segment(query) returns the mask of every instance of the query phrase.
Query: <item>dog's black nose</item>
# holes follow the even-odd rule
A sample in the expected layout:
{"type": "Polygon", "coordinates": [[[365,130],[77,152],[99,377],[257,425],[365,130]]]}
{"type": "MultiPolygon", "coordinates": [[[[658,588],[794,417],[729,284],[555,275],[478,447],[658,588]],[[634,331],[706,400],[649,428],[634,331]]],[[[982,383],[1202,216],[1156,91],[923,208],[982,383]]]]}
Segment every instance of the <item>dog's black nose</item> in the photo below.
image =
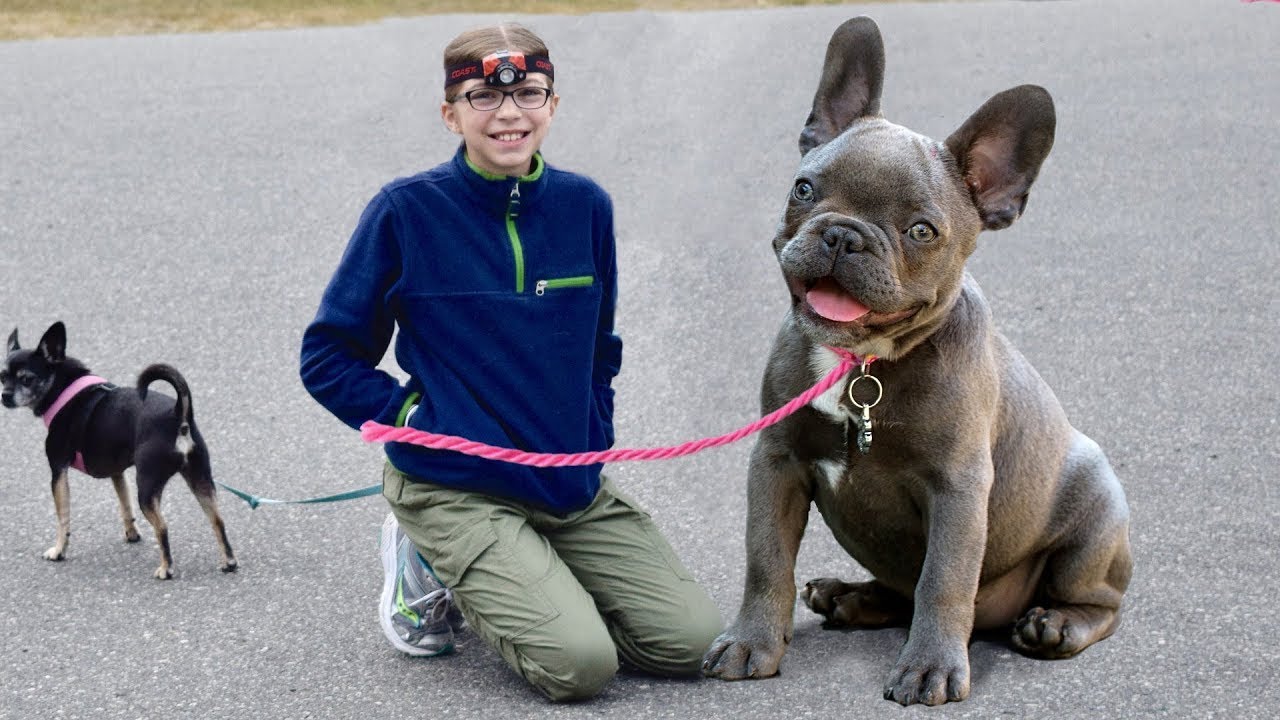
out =
{"type": "Polygon", "coordinates": [[[858,229],[843,225],[832,225],[823,232],[823,239],[827,247],[838,252],[849,253],[855,253],[862,252],[866,246],[866,238],[858,229]]]}

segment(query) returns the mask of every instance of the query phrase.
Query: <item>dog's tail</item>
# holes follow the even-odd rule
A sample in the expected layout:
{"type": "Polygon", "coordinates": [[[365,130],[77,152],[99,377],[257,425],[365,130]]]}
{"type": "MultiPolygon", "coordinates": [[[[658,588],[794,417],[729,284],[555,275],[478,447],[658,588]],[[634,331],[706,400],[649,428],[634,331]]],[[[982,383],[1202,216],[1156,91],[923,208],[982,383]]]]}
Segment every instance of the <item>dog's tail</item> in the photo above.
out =
{"type": "Polygon", "coordinates": [[[148,386],[153,382],[159,380],[165,381],[173,387],[177,395],[177,401],[175,407],[175,413],[180,420],[179,437],[188,437],[190,433],[190,425],[193,416],[192,399],[189,387],[184,377],[174,368],[166,364],[154,364],[145,368],[138,377],[137,384],[137,390],[141,398],[145,399],[148,391],[148,386]]]}

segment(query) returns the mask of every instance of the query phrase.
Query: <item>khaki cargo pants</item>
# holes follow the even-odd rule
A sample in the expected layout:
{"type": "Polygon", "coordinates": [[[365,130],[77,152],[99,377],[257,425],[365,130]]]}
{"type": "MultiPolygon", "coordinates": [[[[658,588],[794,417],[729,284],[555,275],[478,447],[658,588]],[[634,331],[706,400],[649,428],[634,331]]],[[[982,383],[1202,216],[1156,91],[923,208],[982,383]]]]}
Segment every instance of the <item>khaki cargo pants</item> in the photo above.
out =
{"type": "Polygon", "coordinates": [[[702,655],[723,627],[718,609],[677,558],[648,515],[606,479],[590,507],[563,518],[490,496],[410,480],[387,462],[382,489],[400,525],[441,580],[452,590],[457,606],[476,633],[496,649],[515,671],[554,701],[595,696],[617,672],[619,656],[644,671],[667,676],[691,676],[699,673],[702,655]]]}

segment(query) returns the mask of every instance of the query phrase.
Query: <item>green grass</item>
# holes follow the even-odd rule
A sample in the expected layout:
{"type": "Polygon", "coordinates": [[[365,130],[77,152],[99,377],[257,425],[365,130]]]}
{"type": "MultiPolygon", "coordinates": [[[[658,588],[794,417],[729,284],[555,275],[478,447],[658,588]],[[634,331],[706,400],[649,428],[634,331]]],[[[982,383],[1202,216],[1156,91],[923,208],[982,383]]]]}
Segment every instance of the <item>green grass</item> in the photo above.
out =
{"type": "Polygon", "coordinates": [[[0,40],[108,35],[236,30],[326,25],[360,24],[387,17],[450,13],[539,13],[572,14],[643,9],[654,10],[705,10],[802,5],[835,4],[839,0],[663,0],[640,2],[633,0],[123,0],[0,0],[0,40]]]}

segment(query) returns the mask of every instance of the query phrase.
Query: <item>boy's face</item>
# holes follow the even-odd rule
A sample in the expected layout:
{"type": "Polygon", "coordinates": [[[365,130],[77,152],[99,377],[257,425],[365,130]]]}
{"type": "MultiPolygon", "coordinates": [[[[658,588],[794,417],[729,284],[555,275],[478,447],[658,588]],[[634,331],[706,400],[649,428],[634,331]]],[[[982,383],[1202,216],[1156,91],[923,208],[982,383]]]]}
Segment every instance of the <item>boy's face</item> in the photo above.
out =
{"type": "MultiPolygon", "coordinates": [[[[442,119],[449,129],[463,137],[468,157],[476,166],[494,175],[519,176],[527,174],[531,169],[531,159],[539,149],[549,129],[559,98],[553,94],[541,108],[527,109],[519,107],[512,96],[503,96],[501,104],[494,110],[475,110],[464,96],[466,92],[487,87],[482,79],[466,80],[453,94],[454,102],[443,102],[441,108],[442,119]]],[[[500,88],[509,93],[525,88],[548,88],[548,79],[540,73],[530,73],[526,79],[517,84],[500,88]]]]}

